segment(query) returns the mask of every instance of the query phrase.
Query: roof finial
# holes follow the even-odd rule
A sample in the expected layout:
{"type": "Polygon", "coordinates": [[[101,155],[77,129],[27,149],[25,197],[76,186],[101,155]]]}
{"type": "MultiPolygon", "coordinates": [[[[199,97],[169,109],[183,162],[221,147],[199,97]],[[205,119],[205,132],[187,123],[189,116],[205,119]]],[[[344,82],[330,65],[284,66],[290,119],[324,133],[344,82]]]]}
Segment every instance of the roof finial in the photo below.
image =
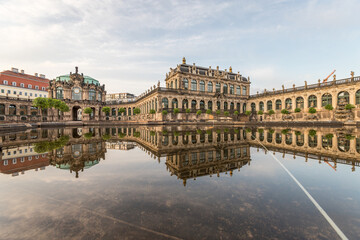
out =
{"type": "Polygon", "coordinates": [[[75,70],[76,70],[75,72],[77,75],[78,71],[78,67],[76,65],[75,70]]]}
{"type": "Polygon", "coordinates": [[[183,57],[182,62],[184,64],[186,64],[186,59],[187,58],[183,57]]]}
{"type": "Polygon", "coordinates": [[[229,72],[232,73],[232,67],[230,65],[229,72]]]}

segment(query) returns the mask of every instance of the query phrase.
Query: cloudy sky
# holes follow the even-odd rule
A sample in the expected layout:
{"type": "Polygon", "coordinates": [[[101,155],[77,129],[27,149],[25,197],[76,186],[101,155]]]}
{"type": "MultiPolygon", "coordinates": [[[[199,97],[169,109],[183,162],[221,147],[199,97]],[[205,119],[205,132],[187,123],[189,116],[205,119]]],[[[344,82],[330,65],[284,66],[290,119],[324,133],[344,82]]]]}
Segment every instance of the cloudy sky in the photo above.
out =
{"type": "Polygon", "coordinates": [[[79,71],[95,78],[106,85],[107,92],[130,92],[139,94],[159,80],[163,86],[166,72],[181,62],[182,56],[186,57],[187,63],[228,69],[231,65],[233,70],[251,78],[253,94],[264,89],[281,88],[282,83],[289,88],[293,84],[302,85],[306,79],[310,83],[315,83],[319,78],[323,79],[335,69],[338,78],[347,78],[352,70],[360,74],[360,17],[360,1],[356,0],[299,1],[283,0],[259,0],[209,1],[183,0],[179,1],[135,0],[128,1],[114,0],[92,1],[80,0],[0,0],[0,71],[16,67],[30,74],[42,73],[51,78],[74,71],[74,66],[79,66],[79,71]]]}

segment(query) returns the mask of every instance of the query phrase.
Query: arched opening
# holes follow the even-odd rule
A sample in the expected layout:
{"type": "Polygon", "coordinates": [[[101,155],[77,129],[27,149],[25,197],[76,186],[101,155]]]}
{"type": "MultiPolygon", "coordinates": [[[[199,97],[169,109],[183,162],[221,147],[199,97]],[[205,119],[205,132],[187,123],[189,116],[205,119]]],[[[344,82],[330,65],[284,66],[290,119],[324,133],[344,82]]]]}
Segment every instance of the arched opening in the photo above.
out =
{"type": "Polygon", "coordinates": [[[322,95],[322,105],[323,107],[327,105],[332,105],[332,95],[328,93],[324,93],[326,94],[322,95]]]}
{"type": "Polygon", "coordinates": [[[234,103],[232,102],[230,102],[230,110],[233,111],[234,109],[234,103]]]}
{"type": "Polygon", "coordinates": [[[246,111],[246,103],[243,103],[243,108],[242,109],[244,114],[246,111]]]}
{"type": "Polygon", "coordinates": [[[276,110],[281,110],[282,108],[282,103],[280,99],[277,99],[276,102],[276,110]]]}
{"type": "Polygon", "coordinates": [[[9,115],[12,116],[16,115],[16,105],[11,104],[10,106],[9,104],[9,115]]]}
{"type": "Polygon", "coordinates": [[[226,102],[224,102],[224,110],[226,111],[228,108],[228,103],[226,102]]]}
{"type": "Polygon", "coordinates": [[[82,110],[80,106],[74,106],[72,110],[73,121],[81,121],[82,119],[82,110]]]}
{"type": "Polygon", "coordinates": [[[358,106],[360,103],[360,90],[358,90],[355,95],[355,102],[358,106]]]}
{"type": "Polygon", "coordinates": [[[162,107],[166,109],[169,107],[168,104],[168,99],[167,98],[163,98],[162,101],[162,107]]]}
{"type": "Polygon", "coordinates": [[[339,103],[348,104],[349,102],[349,93],[345,91],[343,91],[339,93],[338,96],[338,105],[339,103]]]}
{"type": "Polygon", "coordinates": [[[195,110],[196,108],[196,100],[192,100],[191,105],[191,109],[195,110]]]}
{"type": "Polygon", "coordinates": [[[208,101],[208,108],[209,110],[213,110],[212,105],[212,101],[208,101]]]}
{"type": "Polygon", "coordinates": [[[304,98],[302,97],[297,97],[296,100],[296,108],[298,108],[303,109],[304,107],[304,98]]]}
{"type": "Polygon", "coordinates": [[[264,111],[264,102],[260,101],[259,104],[259,110],[264,111]]]}
{"type": "Polygon", "coordinates": [[[56,90],[56,99],[64,99],[63,92],[63,88],[61,87],[57,87],[56,90]]]}
{"type": "Polygon", "coordinates": [[[5,115],[5,105],[4,104],[0,104],[0,115],[5,115]]]}
{"type": "Polygon", "coordinates": [[[175,98],[173,98],[172,101],[172,106],[173,110],[174,108],[178,108],[178,100],[175,98]]]}
{"type": "Polygon", "coordinates": [[[251,110],[252,112],[256,111],[256,105],[253,101],[253,103],[251,103],[251,110]]]}
{"type": "Polygon", "coordinates": [[[272,110],[272,101],[268,100],[270,101],[267,101],[267,111],[272,110]]]}
{"type": "Polygon", "coordinates": [[[310,95],[312,96],[309,96],[308,100],[308,104],[309,108],[316,108],[317,106],[317,97],[314,95],[310,95]]]}
{"type": "Polygon", "coordinates": [[[216,93],[220,93],[221,91],[221,84],[220,83],[216,83],[216,93]]]}
{"type": "Polygon", "coordinates": [[[191,90],[193,91],[197,91],[197,81],[193,79],[192,81],[191,79],[191,90]]]}
{"type": "Polygon", "coordinates": [[[285,109],[289,109],[288,110],[292,109],[292,100],[289,98],[288,97],[285,101],[285,109]]]}
{"type": "Polygon", "coordinates": [[[223,84],[223,93],[226,94],[228,93],[228,88],[227,84],[223,84]]]}
{"type": "Polygon", "coordinates": [[[96,99],[96,91],[94,89],[90,89],[89,92],[89,100],[91,101],[95,101],[96,99]]]}
{"type": "Polygon", "coordinates": [[[182,108],[184,109],[188,109],[188,100],[186,99],[185,98],[182,102],[182,108]]]}
{"type": "Polygon", "coordinates": [[[213,84],[210,80],[208,83],[208,92],[213,92],[213,84]]]}
{"type": "Polygon", "coordinates": [[[202,99],[200,102],[200,109],[203,110],[205,109],[205,103],[202,99]]]}
{"type": "Polygon", "coordinates": [[[221,105],[220,101],[217,101],[217,110],[220,110],[221,106],[221,105]]]}

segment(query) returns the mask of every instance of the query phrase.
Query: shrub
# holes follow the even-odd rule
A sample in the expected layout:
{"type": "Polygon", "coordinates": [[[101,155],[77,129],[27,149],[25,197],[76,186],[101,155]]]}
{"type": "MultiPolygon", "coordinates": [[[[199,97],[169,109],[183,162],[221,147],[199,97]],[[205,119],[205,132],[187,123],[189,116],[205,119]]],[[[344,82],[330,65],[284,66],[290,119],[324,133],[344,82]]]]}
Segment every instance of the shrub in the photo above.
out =
{"type": "Polygon", "coordinates": [[[168,114],[167,110],[163,110],[162,113],[163,115],[167,115],[168,114]]]}
{"type": "Polygon", "coordinates": [[[93,137],[93,133],[91,132],[87,132],[89,133],[85,133],[84,136],[85,139],[91,139],[93,137]]]}
{"type": "Polygon", "coordinates": [[[287,135],[290,130],[288,129],[283,129],[281,132],[282,134],[287,135]]]}
{"type": "Polygon", "coordinates": [[[235,111],[234,114],[235,115],[239,115],[239,111],[235,111]]]}
{"type": "Polygon", "coordinates": [[[333,110],[333,106],[331,104],[327,104],[325,107],[325,109],[330,111],[333,110]]]}
{"type": "Polygon", "coordinates": [[[260,128],[258,130],[259,133],[263,133],[264,131],[264,129],[260,128]]]}
{"type": "Polygon", "coordinates": [[[176,108],[173,110],[174,114],[178,114],[179,113],[179,109],[177,108],[176,108]]]}
{"type": "Polygon", "coordinates": [[[203,111],[199,110],[196,112],[196,116],[197,114],[198,116],[202,114],[202,112],[203,111]]]}
{"type": "Polygon", "coordinates": [[[154,131],[150,131],[150,136],[155,136],[156,134],[156,132],[154,131]]]}
{"type": "Polygon", "coordinates": [[[108,140],[112,137],[111,136],[110,134],[106,134],[102,136],[102,139],[104,140],[108,140]]]}
{"type": "Polygon", "coordinates": [[[224,130],[224,133],[228,133],[229,131],[228,127],[227,129],[226,127],[224,130]]]}
{"type": "Polygon", "coordinates": [[[221,113],[220,110],[216,110],[216,114],[219,115],[221,113]]]}
{"type": "Polygon", "coordinates": [[[198,129],[196,130],[197,134],[201,134],[202,132],[202,130],[198,129]]]}
{"type": "Polygon", "coordinates": [[[249,133],[251,132],[251,129],[250,128],[246,128],[245,131],[249,133]]]}
{"type": "Polygon", "coordinates": [[[206,114],[211,114],[212,112],[212,110],[208,109],[206,110],[206,114]]]}
{"type": "Polygon", "coordinates": [[[185,111],[186,113],[190,113],[192,111],[190,109],[186,109],[185,111]]]}
{"type": "Polygon", "coordinates": [[[261,110],[259,110],[258,113],[258,115],[263,115],[264,112],[261,110]]]}
{"type": "Polygon", "coordinates": [[[299,113],[297,112],[301,112],[301,109],[299,108],[295,108],[294,112],[299,113]]]}
{"type": "Polygon", "coordinates": [[[141,110],[140,112],[140,108],[135,108],[133,111],[133,112],[135,115],[140,114],[141,110]]]}
{"type": "Polygon", "coordinates": [[[220,134],[221,132],[220,128],[219,130],[218,128],[216,131],[217,134],[220,134]]]}
{"type": "Polygon", "coordinates": [[[173,135],[175,136],[179,136],[179,132],[175,131],[174,131],[173,135]]]}
{"type": "Polygon", "coordinates": [[[229,115],[229,111],[224,111],[225,116],[228,116],[229,115]]]}
{"type": "Polygon", "coordinates": [[[245,110],[245,115],[249,116],[251,113],[251,111],[247,110],[246,112],[245,110]]]}
{"type": "Polygon", "coordinates": [[[103,112],[107,114],[111,113],[110,112],[110,107],[103,107],[102,109],[102,113],[103,112]]]}
{"type": "Polygon", "coordinates": [[[140,136],[140,132],[137,131],[133,133],[133,136],[137,138],[141,137],[140,136]]]}
{"type": "Polygon", "coordinates": [[[239,133],[239,129],[235,129],[234,131],[235,133],[239,133]]]}
{"type": "Polygon", "coordinates": [[[271,115],[275,114],[275,111],[274,110],[270,110],[269,109],[268,114],[271,115]]]}
{"type": "Polygon", "coordinates": [[[316,113],[316,109],[312,107],[310,108],[309,109],[309,113],[311,114],[315,114],[316,113]]]}
{"type": "Polygon", "coordinates": [[[329,133],[330,134],[326,134],[325,137],[325,138],[330,139],[334,138],[333,137],[333,134],[329,133]]]}
{"type": "Polygon", "coordinates": [[[345,139],[350,140],[354,139],[356,137],[350,134],[346,134],[345,139]]]}
{"type": "Polygon", "coordinates": [[[188,136],[190,135],[190,132],[188,132],[184,133],[188,136]]]}
{"type": "Polygon", "coordinates": [[[157,112],[153,109],[151,109],[150,112],[150,114],[155,114],[157,112]]]}
{"type": "Polygon", "coordinates": [[[351,104],[347,104],[345,107],[345,109],[350,110],[354,108],[355,108],[355,106],[351,104]]]}
{"type": "Polygon", "coordinates": [[[209,135],[211,135],[212,134],[212,130],[208,130],[205,132],[209,135]]]}
{"type": "Polygon", "coordinates": [[[295,135],[298,135],[296,136],[301,135],[301,132],[299,131],[295,131],[295,135]]]}
{"type": "Polygon", "coordinates": [[[316,135],[317,131],[316,133],[316,130],[312,129],[310,130],[309,131],[309,136],[313,136],[312,137],[316,135]]]}
{"type": "Polygon", "coordinates": [[[163,135],[167,135],[168,133],[168,131],[167,130],[163,130],[162,133],[163,135]]]}
{"type": "Polygon", "coordinates": [[[118,111],[120,114],[125,112],[126,111],[125,108],[122,107],[118,109],[118,111]]]}
{"type": "Polygon", "coordinates": [[[268,133],[269,132],[271,134],[273,134],[275,132],[274,129],[269,129],[268,133]]]}
{"type": "Polygon", "coordinates": [[[282,109],[281,112],[283,114],[289,114],[290,112],[286,109],[282,109]]]}
{"type": "Polygon", "coordinates": [[[119,133],[118,134],[119,138],[123,138],[127,135],[126,134],[121,132],[119,133]]]}

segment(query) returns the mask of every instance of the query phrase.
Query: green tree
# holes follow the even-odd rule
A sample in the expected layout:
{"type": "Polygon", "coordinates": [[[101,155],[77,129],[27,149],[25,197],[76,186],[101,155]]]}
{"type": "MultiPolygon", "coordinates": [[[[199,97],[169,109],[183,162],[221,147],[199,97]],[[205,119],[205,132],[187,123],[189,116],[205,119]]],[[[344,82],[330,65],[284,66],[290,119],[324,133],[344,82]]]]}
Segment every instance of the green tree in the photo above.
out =
{"type": "Polygon", "coordinates": [[[89,107],[87,107],[84,109],[84,113],[90,115],[93,113],[93,109],[89,107]]]}
{"type": "Polygon", "coordinates": [[[122,114],[123,113],[126,111],[125,108],[122,107],[118,109],[118,113],[122,114]]]}
{"type": "Polygon", "coordinates": [[[314,137],[316,135],[317,131],[313,129],[312,129],[310,130],[309,131],[309,136],[314,137]]]}
{"type": "Polygon", "coordinates": [[[331,104],[327,104],[325,107],[325,109],[330,111],[333,110],[333,106],[331,104]]]}
{"type": "Polygon", "coordinates": [[[276,113],[275,112],[275,111],[271,109],[271,110],[268,111],[268,113],[270,116],[276,113]]]}
{"type": "Polygon", "coordinates": [[[258,113],[258,115],[263,115],[263,111],[261,110],[259,110],[258,113]]]}
{"type": "Polygon", "coordinates": [[[202,114],[202,112],[203,111],[199,110],[196,112],[196,116],[197,114],[198,116],[202,114]]]}
{"type": "Polygon", "coordinates": [[[235,115],[239,115],[239,111],[235,111],[234,114],[235,115]]]}
{"type": "Polygon", "coordinates": [[[150,112],[150,114],[155,114],[157,112],[153,109],[151,109],[150,112]]]}
{"type": "Polygon", "coordinates": [[[249,116],[251,113],[251,111],[247,110],[246,112],[245,110],[245,115],[249,116]]]}
{"type": "Polygon", "coordinates": [[[229,115],[229,111],[224,111],[224,115],[227,116],[229,115]]]}
{"type": "Polygon", "coordinates": [[[286,109],[282,109],[281,112],[283,114],[289,114],[289,111],[286,109]]]}
{"type": "Polygon", "coordinates": [[[216,114],[218,115],[222,112],[220,110],[216,110],[216,114]]]}
{"type": "Polygon", "coordinates": [[[102,108],[102,112],[104,112],[108,117],[110,113],[110,107],[109,107],[106,106],[102,108]]]}
{"type": "Polygon", "coordinates": [[[211,114],[212,112],[212,110],[208,109],[206,110],[206,114],[211,114]]]}
{"type": "Polygon", "coordinates": [[[168,113],[168,111],[167,110],[163,110],[162,113],[163,115],[167,115],[168,113]]]}
{"type": "Polygon", "coordinates": [[[351,104],[346,104],[345,109],[350,110],[354,108],[355,108],[355,106],[351,104]]]}
{"type": "Polygon", "coordinates": [[[187,114],[191,112],[191,110],[190,109],[186,109],[185,111],[187,114]]]}
{"type": "Polygon", "coordinates": [[[174,114],[178,114],[179,113],[179,109],[177,108],[176,107],[173,111],[174,114]]]}
{"type": "Polygon", "coordinates": [[[301,112],[301,109],[299,108],[295,108],[294,112],[299,113],[297,112],[301,112]]]}

